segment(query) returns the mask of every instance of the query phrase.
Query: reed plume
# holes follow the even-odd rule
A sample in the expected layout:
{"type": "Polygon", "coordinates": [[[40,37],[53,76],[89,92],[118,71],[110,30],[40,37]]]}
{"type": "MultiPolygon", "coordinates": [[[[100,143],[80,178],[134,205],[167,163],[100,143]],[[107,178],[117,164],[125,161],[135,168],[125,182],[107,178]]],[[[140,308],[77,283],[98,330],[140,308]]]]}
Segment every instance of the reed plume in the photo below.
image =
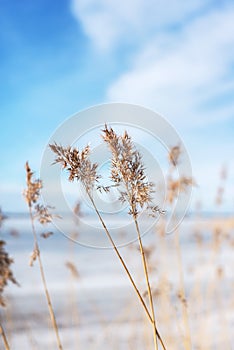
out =
{"type": "Polygon", "coordinates": [[[27,186],[23,193],[25,199],[29,209],[29,213],[31,222],[32,230],[34,241],[34,247],[33,251],[31,255],[29,263],[31,267],[35,261],[38,260],[40,271],[42,281],[47,302],[52,325],[56,336],[57,345],[59,350],[63,350],[59,334],[59,332],[55,315],[47,285],[45,274],[40,252],[37,235],[35,227],[35,220],[37,220],[43,225],[52,221],[52,216],[49,211],[50,207],[41,205],[38,201],[40,196],[40,191],[42,188],[42,181],[39,179],[34,179],[33,176],[34,175],[27,161],[25,165],[26,173],[26,182],[27,186]]]}
{"type": "MultiPolygon", "coordinates": [[[[76,148],[66,147],[54,143],[49,146],[56,155],[54,163],[60,163],[63,169],[67,170],[69,175],[68,179],[72,181],[76,180],[82,183],[98,217],[126,273],[148,317],[154,328],[154,335],[155,349],[157,349],[157,336],[159,339],[164,349],[166,349],[156,326],[153,310],[152,292],[151,295],[151,314],[129,270],[116,245],[94,201],[92,193],[93,189],[108,192],[111,186],[100,186],[99,183],[100,176],[97,172],[98,163],[91,163],[89,157],[91,152],[89,145],[80,151],[76,148]]],[[[123,162],[121,170],[124,172],[125,165],[125,180],[128,185],[127,189],[121,192],[120,200],[123,202],[130,200],[131,204],[129,212],[134,217],[139,237],[140,235],[137,219],[139,208],[145,207],[153,214],[159,211],[159,207],[151,205],[151,195],[153,191],[153,184],[147,182],[143,167],[140,161],[141,157],[138,152],[133,151],[129,136],[125,133],[123,142],[124,146],[123,162]],[[132,166],[133,172],[128,168],[124,162],[126,156],[128,161],[132,166]]],[[[112,170],[112,174],[114,186],[119,186],[122,180],[118,173],[118,161],[117,157],[113,161],[116,165],[112,170]]],[[[148,272],[145,259],[141,238],[139,238],[141,245],[141,250],[144,261],[145,273],[148,277],[148,272]]],[[[117,139],[113,137],[113,149],[121,150],[117,139]]],[[[149,280],[148,282],[148,289],[150,290],[149,280]]],[[[105,136],[111,138],[111,135],[105,136]]]]}
{"type": "MultiPolygon", "coordinates": [[[[76,148],[64,147],[55,143],[50,145],[51,150],[56,154],[55,162],[53,163],[58,163],[62,164],[62,168],[67,170],[69,175],[69,180],[72,181],[76,180],[82,183],[90,200],[97,215],[100,221],[109,240],[115,251],[117,256],[121,263],[124,269],[127,274],[130,281],[150,321],[152,322],[152,318],[149,311],[139,290],[129,270],[116,245],[101,215],[94,201],[92,194],[92,190],[96,188],[97,189],[101,190],[99,183],[100,175],[97,174],[98,163],[92,163],[89,159],[90,151],[90,147],[86,146],[81,152],[76,148]]],[[[102,188],[105,190],[107,188],[102,188]]]]}
{"type": "Polygon", "coordinates": [[[123,135],[117,135],[111,127],[109,129],[106,124],[103,133],[103,139],[105,143],[107,143],[112,155],[111,164],[111,179],[115,185],[119,189],[120,195],[119,200],[124,203],[128,203],[129,207],[129,213],[133,218],[137,234],[144,272],[147,288],[151,312],[154,335],[154,341],[155,349],[158,349],[157,338],[158,337],[164,350],[165,346],[161,338],[158,333],[156,322],[152,292],[150,282],[145,250],[143,246],[138,220],[139,213],[144,209],[148,210],[150,215],[154,216],[158,213],[162,213],[158,206],[152,205],[152,195],[154,192],[154,184],[146,179],[145,169],[142,161],[142,157],[134,145],[131,138],[125,130],[123,135]]]}
{"type": "MultiPolygon", "coordinates": [[[[169,168],[167,180],[167,201],[171,206],[177,198],[180,192],[185,192],[190,186],[194,186],[196,184],[194,178],[190,177],[181,176],[176,178],[174,175],[177,165],[180,163],[181,159],[182,150],[180,145],[176,145],[169,150],[168,158],[169,164],[169,168]]],[[[184,275],[182,265],[182,256],[180,244],[179,232],[178,227],[175,231],[174,238],[177,254],[178,265],[179,279],[180,286],[178,291],[177,296],[181,302],[184,327],[185,327],[184,346],[186,350],[191,350],[192,346],[191,341],[191,336],[187,306],[187,301],[185,293],[184,279],[184,275]]]]}

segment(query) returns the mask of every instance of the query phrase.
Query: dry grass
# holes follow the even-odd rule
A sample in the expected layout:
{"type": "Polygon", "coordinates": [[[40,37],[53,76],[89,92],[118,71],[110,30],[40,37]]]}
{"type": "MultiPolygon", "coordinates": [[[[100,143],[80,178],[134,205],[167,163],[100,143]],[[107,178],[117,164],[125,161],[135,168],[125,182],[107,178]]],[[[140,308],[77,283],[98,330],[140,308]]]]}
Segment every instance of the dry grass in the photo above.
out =
{"type": "Polygon", "coordinates": [[[143,208],[144,206],[153,213],[158,212],[158,207],[151,205],[151,194],[153,190],[153,185],[147,182],[142,163],[140,154],[134,148],[131,140],[126,132],[121,138],[115,134],[113,130],[106,127],[104,131],[104,141],[108,143],[112,151],[113,156],[112,163],[112,175],[113,185],[118,187],[123,183],[125,187],[125,191],[120,191],[120,196],[119,200],[123,202],[128,201],[130,205],[129,214],[133,216],[138,236],[149,296],[151,313],[150,312],[138,287],[128,267],[114,241],[94,201],[92,193],[93,189],[100,190],[109,191],[109,187],[100,187],[99,184],[100,175],[97,174],[98,163],[92,164],[89,159],[90,151],[89,145],[81,151],[75,148],[67,147],[63,147],[55,143],[50,146],[52,151],[56,154],[55,163],[61,163],[63,168],[67,170],[69,174],[68,180],[72,181],[76,180],[81,182],[104,229],[115,251],[117,256],[125,271],[153,327],[154,333],[154,347],[158,350],[157,339],[158,337],[164,350],[166,348],[156,327],[152,295],[149,282],[148,271],[139,229],[137,219],[139,211],[138,207],[143,208]]]}
{"type": "MultiPolygon", "coordinates": [[[[189,350],[193,348],[198,350],[231,349],[233,345],[231,337],[233,329],[230,312],[234,307],[233,289],[234,285],[233,278],[228,277],[234,246],[234,218],[217,218],[204,221],[201,216],[202,210],[201,203],[192,228],[185,234],[178,230],[172,236],[166,236],[165,230],[167,217],[163,216],[156,227],[153,236],[142,238],[138,222],[139,216],[143,210],[151,215],[161,214],[162,210],[152,202],[154,187],[147,179],[142,159],[128,134],[118,135],[106,125],[103,131],[103,140],[109,148],[112,156],[111,176],[112,184],[106,187],[100,185],[100,177],[97,171],[99,165],[91,162],[89,157],[91,151],[88,146],[81,150],[55,144],[50,147],[56,155],[55,163],[60,163],[67,172],[70,181],[81,181],[97,215],[129,281],[140,302],[140,308],[128,289],[122,300],[119,290],[102,288],[100,296],[96,290],[87,289],[84,272],[87,267],[87,261],[77,254],[74,243],[70,240],[66,260],[56,262],[61,270],[63,266],[70,278],[64,282],[68,295],[64,297],[67,307],[61,318],[63,322],[63,328],[58,327],[46,281],[45,274],[50,266],[42,264],[39,242],[40,237],[48,238],[54,233],[48,230],[39,235],[36,231],[36,220],[43,226],[52,220],[49,207],[42,206],[39,201],[42,182],[34,179],[30,166],[26,163],[27,187],[24,194],[29,210],[34,240],[34,247],[30,261],[31,265],[38,263],[52,323],[52,329],[57,341],[57,348],[62,349],[59,333],[65,332],[66,324],[71,330],[67,340],[63,343],[64,349],[115,349],[119,350],[146,349],[189,350]],[[127,204],[135,226],[137,242],[122,249],[118,248],[94,200],[93,191],[110,191],[112,186],[119,190],[119,200],[127,204]],[[186,234],[190,239],[190,248],[194,258],[188,259],[186,248],[186,234]],[[87,316],[92,313],[94,325],[82,323],[87,316]],[[230,253],[224,258],[223,254],[226,249],[230,253]],[[105,308],[110,308],[107,316],[105,308]],[[88,330],[84,337],[84,329],[88,330]]],[[[172,207],[180,192],[195,184],[194,178],[176,177],[176,167],[181,158],[181,150],[178,144],[170,150],[168,155],[169,165],[167,180],[167,200],[168,208],[172,207]]],[[[0,331],[3,347],[8,350],[11,344],[17,344],[16,322],[14,315],[24,311],[19,308],[18,300],[9,303],[6,296],[7,308],[10,317],[4,317],[7,311],[1,310],[0,331]]],[[[0,299],[3,304],[2,295],[9,281],[16,283],[12,270],[12,260],[5,248],[4,241],[0,240],[0,299]]],[[[27,312],[21,319],[30,349],[45,347],[27,312]]],[[[220,209],[225,197],[225,183],[228,172],[223,168],[220,175],[220,182],[213,200],[220,209]]],[[[74,208],[78,225],[81,214],[81,203],[74,208]]],[[[35,316],[38,325],[45,323],[44,314],[35,316]]],[[[78,227],[72,236],[74,240],[81,234],[78,227]]],[[[6,218],[0,210],[0,224],[6,218]]],[[[20,238],[11,236],[11,240],[20,238]]],[[[50,239],[44,243],[50,245],[50,239]]]]}
{"type": "MultiPolygon", "coordinates": [[[[181,161],[181,156],[182,152],[180,146],[178,145],[170,149],[168,158],[169,160],[169,167],[167,179],[167,200],[173,213],[173,205],[176,200],[181,192],[185,192],[188,187],[195,185],[194,179],[182,176],[180,177],[176,177],[177,164],[181,161]]],[[[180,242],[179,231],[177,227],[174,234],[174,241],[177,254],[177,262],[179,277],[179,288],[177,294],[180,301],[181,306],[182,310],[183,324],[184,331],[183,338],[184,348],[187,350],[192,350],[191,335],[188,313],[187,304],[187,299],[185,291],[185,288],[182,255],[180,242]]]]}
{"type": "Polygon", "coordinates": [[[143,246],[138,221],[138,214],[145,206],[152,216],[161,211],[158,206],[152,204],[152,194],[154,191],[154,184],[147,181],[144,167],[140,153],[136,150],[130,137],[126,131],[123,136],[118,136],[112,128],[105,126],[103,138],[110,149],[112,154],[111,178],[113,182],[120,190],[120,197],[119,199],[122,203],[127,202],[129,206],[129,213],[133,218],[137,234],[144,272],[147,288],[152,320],[154,335],[154,343],[155,349],[158,349],[157,337],[158,338],[164,350],[166,349],[165,345],[158,331],[156,324],[154,305],[147,264],[145,250],[143,246]]]}
{"type": "Polygon", "coordinates": [[[42,281],[47,302],[52,325],[56,336],[57,344],[59,350],[63,349],[59,334],[57,323],[51,299],[48,289],[43,265],[36,231],[35,226],[35,220],[37,219],[43,225],[52,221],[52,216],[49,212],[49,208],[42,205],[38,203],[41,187],[42,189],[42,183],[40,179],[33,180],[33,173],[27,161],[25,166],[26,172],[26,182],[27,186],[24,192],[24,196],[26,201],[28,205],[34,241],[34,247],[33,251],[31,255],[29,263],[31,267],[35,261],[38,260],[40,271],[42,281]]]}
{"type": "MultiPolygon", "coordinates": [[[[186,233],[180,232],[180,246],[182,258],[186,300],[186,305],[191,333],[191,342],[193,347],[202,350],[213,350],[217,348],[231,348],[231,325],[230,312],[234,306],[234,300],[231,292],[233,288],[232,281],[227,278],[228,271],[231,267],[230,254],[233,250],[233,227],[222,219],[219,224],[224,227],[218,236],[211,235],[214,225],[212,220],[206,221],[202,226],[194,225],[194,232],[186,233]],[[194,254],[194,258],[189,260],[185,259],[187,248],[194,254]],[[228,249],[228,254],[225,261],[220,260],[224,250],[228,249]],[[183,241],[188,233],[190,241],[189,249],[183,241]],[[191,285],[187,285],[189,275],[191,279],[191,285]],[[210,232],[208,240],[205,232],[210,232]],[[229,284],[229,294],[225,291],[229,284]],[[218,332],[215,325],[217,319],[218,332]],[[204,274],[209,277],[204,279],[204,274]]],[[[131,349],[150,348],[152,344],[152,335],[147,320],[137,307],[134,297],[129,291],[121,302],[118,298],[118,290],[111,289],[98,295],[97,290],[87,289],[86,282],[86,267],[87,261],[74,250],[73,259],[68,249],[66,254],[57,261],[58,268],[62,270],[62,265],[67,261],[76,261],[75,266],[79,267],[79,279],[73,277],[65,280],[64,298],[66,302],[66,308],[60,311],[59,317],[63,324],[62,332],[70,327],[70,317],[74,317],[73,313],[79,312],[79,323],[73,323],[70,336],[71,340],[64,343],[64,348],[71,349],[80,348],[97,349],[131,349]],[[111,310],[118,303],[119,312],[111,310]],[[125,337],[124,330],[129,326],[129,332],[125,337]],[[93,319],[92,323],[87,323],[87,317],[93,319]],[[98,333],[93,333],[93,328],[98,327],[98,333]],[[90,330],[84,338],[84,329],[90,330]],[[91,341],[88,334],[93,335],[91,341]],[[122,348],[121,341],[125,342],[122,348]]],[[[185,349],[183,341],[186,334],[182,310],[183,302],[181,295],[178,295],[180,290],[178,259],[174,236],[165,236],[164,226],[166,217],[157,228],[154,236],[146,238],[147,246],[147,258],[153,289],[153,297],[155,298],[158,323],[168,349],[178,350],[185,349]]],[[[120,250],[143,290],[143,278],[140,263],[136,263],[139,251],[136,244],[120,250]]],[[[18,336],[17,331],[17,325],[14,315],[21,313],[17,299],[13,298],[7,305],[13,314],[13,326],[10,341],[13,345],[18,336]]],[[[31,331],[38,344],[38,349],[43,348],[43,343],[38,334],[37,328],[31,323],[31,331]]],[[[25,321],[25,332],[27,333],[26,321],[30,323],[30,315],[26,313],[22,320],[22,327],[25,321]]],[[[7,334],[9,334],[9,326],[7,319],[3,317],[3,325],[7,334]]],[[[43,318],[39,317],[37,321],[38,326],[43,327],[43,318]]],[[[103,252],[103,260],[109,265],[108,259],[103,252]]],[[[46,271],[53,268],[47,262],[46,271]]],[[[53,248],[49,240],[45,243],[50,245],[51,253],[53,248]]],[[[91,264],[97,264],[94,256],[91,264]]],[[[94,274],[99,273],[96,267],[94,274]]],[[[100,279],[104,272],[100,272],[100,279]]],[[[146,290],[144,297],[148,295],[146,290]]],[[[39,312],[44,314],[46,310],[39,312]]],[[[52,332],[49,337],[53,338],[52,332]]],[[[37,309],[35,304],[35,313],[37,309]]],[[[27,349],[31,348],[29,344],[27,349]]]]}

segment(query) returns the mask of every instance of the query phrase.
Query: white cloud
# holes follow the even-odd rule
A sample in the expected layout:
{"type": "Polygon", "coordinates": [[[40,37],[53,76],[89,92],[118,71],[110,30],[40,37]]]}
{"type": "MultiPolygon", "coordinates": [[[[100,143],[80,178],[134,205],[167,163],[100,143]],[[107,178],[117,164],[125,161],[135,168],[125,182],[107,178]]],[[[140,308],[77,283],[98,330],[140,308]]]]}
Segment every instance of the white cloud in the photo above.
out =
{"type": "Polygon", "coordinates": [[[127,72],[122,74],[109,88],[107,94],[109,100],[117,100],[134,103],[142,104],[157,110],[178,123],[187,123],[191,124],[204,123],[234,116],[234,104],[221,105],[213,111],[206,107],[206,103],[217,99],[222,94],[229,93],[234,90],[234,77],[229,70],[234,61],[234,7],[228,7],[218,11],[214,11],[195,20],[187,25],[179,33],[163,34],[147,44],[139,48],[139,52],[133,60],[132,68],[127,72]]]}
{"type": "Polygon", "coordinates": [[[182,1],[174,0],[128,0],[120,2],[113,0],[72,0],[71,5],[72,13],[82,26],[84,31],[90,38],[93,42],[94,46],[105,51],[113,48],[117,45],[124,42],[139,42],[156,30],[162,29],[169,25],[174,25],[182,21],[188,16],[193,14],[205,8],[208,4],[201,0],[182,1]]]}
{"type": "MultiPolygon", "coordinates": [[[[186,131],[187,146],[192,155],[192,162],[194,170],[194,175],[200,187],[194,191],[199,196],[204,193],[204,203],[207,208],[212,208],[213,198],[218,179],[214,177],[225,160],[228,166],[232,158],[233,141],[227,133],[227,143],[225,139],[225,119],[234,118],[234,103],[231,98],[234,92],[234,7],[232,1],[216,2],[189,1],[134,0],[128,0],[120,4],[113,0],[102,0],[98,2],[94,0],[72,0],[73,13],[81,25],[94,46],[107,55],[111,52],[116,54],[115,59],[121,63],[123,49],[128,61],[128,70],[122,71],[117,79],[107,88],[106,97],[107,101],[118,101],[139,104],[148,107],[163,114],[177,127],[190,127],[186,131]],[[223,122],[220,135],[215,125],[216,121],[223,122]],[[200,126],[195,131],[194,126],[200,126]]],[[[228,186],[229,200],[225,207],[231,209],[233,203],[233,181],[228,186]]],[[[231,174],[233,179],[233,161],[231,167],[231,174]]]]}

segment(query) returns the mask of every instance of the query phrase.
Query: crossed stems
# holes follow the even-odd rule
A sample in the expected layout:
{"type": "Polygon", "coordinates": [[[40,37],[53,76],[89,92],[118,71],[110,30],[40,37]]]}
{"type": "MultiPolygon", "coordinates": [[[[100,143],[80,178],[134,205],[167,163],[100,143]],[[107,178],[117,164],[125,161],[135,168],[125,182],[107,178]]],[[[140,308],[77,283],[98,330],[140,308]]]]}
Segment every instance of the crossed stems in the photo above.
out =
{"type": "Polygon", "coordinates": [[[85,188],[88,196],[99,219],[111,244],[117,255],[136,293],[149,319],[153,326],[154,332],[154,341],[155,349],[158,350],[157,339],[158,338],[162,346],[163,350],[166,350],[166,348],[156,326],[154,311],[153,300],[149,279],[147,265],[141,238],[140,233],[138,222],[136,216],[134,219],[135,224],[138,236],[144,269],[146,279],[151,311],[152,315],[151,315],[139,290],[136,285],[134,280],[130,272],[119,251],[106,225],[94,201],[89,189],[86,186],[85,188]]]}

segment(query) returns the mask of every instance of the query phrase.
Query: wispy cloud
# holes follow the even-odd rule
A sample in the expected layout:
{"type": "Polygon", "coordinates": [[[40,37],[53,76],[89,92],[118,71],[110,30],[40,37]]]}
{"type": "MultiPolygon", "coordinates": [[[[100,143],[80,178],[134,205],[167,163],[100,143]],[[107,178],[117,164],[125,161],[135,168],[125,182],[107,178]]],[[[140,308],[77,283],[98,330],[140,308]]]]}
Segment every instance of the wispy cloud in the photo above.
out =
{"type": "Polygon", "coordinates": [[[229,118],[234,117],[234,103],[230,97],[234,91],[234,76],[233,72],[234,52],[234,6],[229,6],[219,10],[215,10],[186,24],[178,31],[157,36],[147,44],[139,48],[138,54],[134,57],[131,69],[120,76],[109,88],[107,94],[109,100],[119,100],[142,104],[156,109],[178,124],[186,124],[192,126],[229,118]]]}
{"type": "Polygon", "coordinates": [[[82,26],[86,34],[97,48],[101,50],[107,51],[127,42],[140,42],[157,30],[160,30],[177,25],[182,21],[186,20],[189,16],[193,16],[206,8],[211,1],[205,2],[201,0],[183,1],[179,2],[176,0],[129,0],[120,3],[114,0],[72,0],[71,5],[73,14],[82,26]]]}
{"type": "Polygon", "coordinates": [[[121,71],[119,75],[107,88],[106,99],[110,101],[122,101],[145,105],[165,115],[177,125],[202,125],[234,117],[234,104],[231,97],[234,91],[234,74],[233,70],[234,54],[234,7],[232,2],[226,1],[219,5],[214,2],[193,1],[187,2],[152,0],[147,1],[141,0],[134,1],[130,0],[119,5],[116,1],[108,0],[97,1],[93,0],[72,0],[71,4],[72,12],[95,47],[105,55],[115,50],[125,49],[129,53],[128,70],[121,71]]]}
{"type": "MultiPolygon", "coordinates": [[[[194,167],[194,174],[202,190],[206,189],[205,193],[209,192],[209,199],[206,195],[207,207],[212,208],[213,194],[218,183],[210,173],[217,174],[224,161],[232,167],[230,173],[233,174],[232,154],[233,142],[231,130],[234,126],[234,104],[233,100],[234,90],[234,2],[227,0],[222,2],[210,1],[193,1],[129,0],[119,5],[116,1],[108,0],[72,0],[72,13],[78,21],[89,40],[98,53],[115,60],[119,63],[119,72],[112,81],[106,85],[106,100],[139,104],[150,108],[162,114],[179,129],[186,144],[194,167]]],[[[228,190],[233,191],[231,184],[228,190]]]]}

